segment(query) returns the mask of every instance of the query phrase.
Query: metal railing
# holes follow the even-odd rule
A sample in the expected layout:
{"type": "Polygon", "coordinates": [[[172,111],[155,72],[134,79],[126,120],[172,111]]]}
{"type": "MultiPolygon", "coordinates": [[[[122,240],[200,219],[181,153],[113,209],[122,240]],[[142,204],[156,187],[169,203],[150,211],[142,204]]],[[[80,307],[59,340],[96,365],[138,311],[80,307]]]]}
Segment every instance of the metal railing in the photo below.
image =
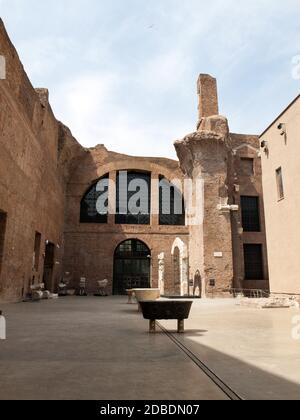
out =
{"type": "Polygon", "coordinates": [[[234,297],[238,297],[238,296],[242,295],[245,297],[256,299],[270,298],[270,292],[267,291],[262,289],[241,289],[233,288],[229,290],[231,291],[231,292],[234,297]]]}

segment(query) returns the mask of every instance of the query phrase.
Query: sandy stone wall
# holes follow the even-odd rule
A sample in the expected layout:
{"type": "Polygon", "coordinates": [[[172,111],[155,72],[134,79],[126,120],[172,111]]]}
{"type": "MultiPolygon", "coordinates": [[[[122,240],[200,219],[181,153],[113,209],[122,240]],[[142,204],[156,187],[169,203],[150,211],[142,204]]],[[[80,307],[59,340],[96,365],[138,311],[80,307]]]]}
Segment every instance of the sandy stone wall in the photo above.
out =
{"type": "Polygon", "coordinates": [[[299,135],[300,127],[300,96],[298,96],[268,128],[262,135],[260,140],[267,142],[267,149],[262,151],[263,183],[265,203],[267,236],[268,242],[268,253],[270,272],[271,293],[293,295],[300,295],[299,262],[300,238],[300,219],[299,215],[300,201],[300,185],[299,181],[300,165],[299,161],[300,149],[299,135]],[[284,197],[279,196],[276,172],[281,167],[284,197]],[[285,125],[279,129],[279,124],[285,125]]]}

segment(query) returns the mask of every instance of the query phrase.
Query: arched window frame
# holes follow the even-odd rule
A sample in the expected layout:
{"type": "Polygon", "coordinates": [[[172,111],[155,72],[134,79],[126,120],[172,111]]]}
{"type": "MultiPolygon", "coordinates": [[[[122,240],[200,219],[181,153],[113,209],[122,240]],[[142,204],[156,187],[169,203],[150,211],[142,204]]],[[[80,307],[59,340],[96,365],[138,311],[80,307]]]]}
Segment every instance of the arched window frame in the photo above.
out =
{"type": "Polygon", "coordinates": [[[108,224],[108,210],[106,214],[99,214],[96,207],[98,199],[104,192],[108,194],[109,186],[105,187],[105,191],[97,191],[97,187],[100,181],[109,180],[109,174],[106,174],[93,183],[85,193],[81,200],[80,207],[80,224],[108,224]],[[89,210],[83,206],[90,206],[89,210]]]}

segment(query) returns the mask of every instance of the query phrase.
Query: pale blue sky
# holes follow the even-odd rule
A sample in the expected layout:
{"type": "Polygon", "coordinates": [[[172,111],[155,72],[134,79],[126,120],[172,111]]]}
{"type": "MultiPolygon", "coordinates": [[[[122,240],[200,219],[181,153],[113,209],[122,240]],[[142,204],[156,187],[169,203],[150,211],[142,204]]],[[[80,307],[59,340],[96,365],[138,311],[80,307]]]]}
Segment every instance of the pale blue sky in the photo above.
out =
{"type": "Polygon", "coordinates": [[[228,116],[232,132],[260,133],[271,121],[300,91],[300,81],[292,78],[292,58],[300,53],[300,0],[254,0],[250,2],[225,0],[0,0],[0,14],[25,66],[34,87],[47,87],[50,91],[51,103],[57,118],[69,126],[78,140],[85,146],[92,146],[103,142],[111,150],[132,154],[175,157],[173,142],[194,130],[197,120],[196,81],[199,73],[209,73],[218,78],[221,114],[228,116]]]}

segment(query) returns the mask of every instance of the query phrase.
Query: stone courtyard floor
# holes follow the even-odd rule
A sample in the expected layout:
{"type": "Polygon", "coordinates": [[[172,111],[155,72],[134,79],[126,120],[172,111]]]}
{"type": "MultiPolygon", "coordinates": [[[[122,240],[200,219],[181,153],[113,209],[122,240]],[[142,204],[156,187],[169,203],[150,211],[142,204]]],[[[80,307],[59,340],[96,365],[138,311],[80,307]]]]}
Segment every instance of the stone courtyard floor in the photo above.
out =
{"type": "Polygon", "coordinates": [[[148,324],[137,311],[137,307],[126,304],[126,298],[69,298],[50,301],[5,305],[1,306],[7,321],[7,341],[0,341],[0,399],[42,399],[143,400],[215,400],[239,397],[243,399],[300,399],[300,341],[292,340],[293,317],[299,313],[296,309],[280,309],[260,310],[236,306],[236,300],[194,301],[190,320],[186,322],[186,333],[183,337],[173,333],[177,322],[161,322],[163,329],[155,335],[148,335],[148,324]]]}

